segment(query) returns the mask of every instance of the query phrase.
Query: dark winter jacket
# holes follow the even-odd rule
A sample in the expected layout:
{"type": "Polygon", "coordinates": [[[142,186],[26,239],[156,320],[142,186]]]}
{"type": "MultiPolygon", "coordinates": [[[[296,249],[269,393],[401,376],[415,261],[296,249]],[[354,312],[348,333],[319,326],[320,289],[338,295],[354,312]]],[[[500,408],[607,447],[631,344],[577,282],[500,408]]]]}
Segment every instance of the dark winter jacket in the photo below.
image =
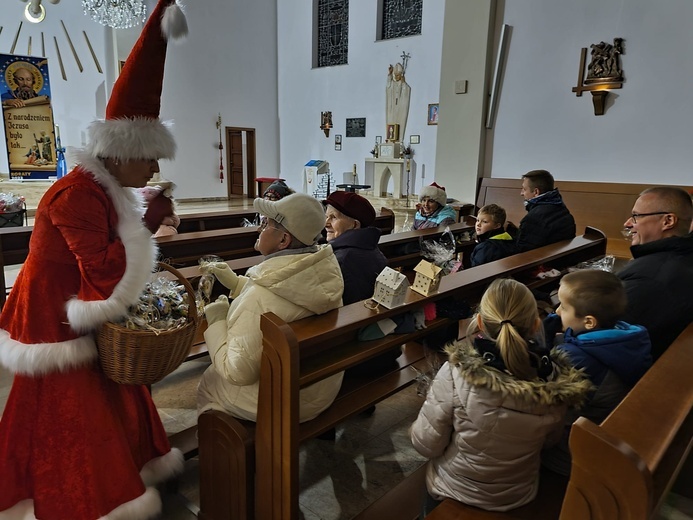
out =
{"type": "Polygon", "coordinates": [[[648,330],[652,343],[652,354],[655,361],[693,320],[693,233],[682,237],[672,237],[630,247],[633,259],[617,274],[624,284],[628,298],[628,308],[624,319],[630,323],[643,325],[648,330]]]}
{"type": "Polygon", "coordinates": [[[564,240],[575,238],[576,226],[573,217],[563,201],[557,188],[526,201],[527,213],[520,223],[517,244],[518,252],[526,251],[564,240]]]}
{"type": "Polygon", "coordinates": [[[380,230],[374,227],[347,230],[329,242],[333,249],[339,263],[344,281],[343,305],[346,305],[372,297],[377,276],[387,266],[387,260],[378,247],[378,243],[380,236],[380,230]]]}
{"type": "Polygon", "coordinates": [[[560,474],[569,475],[571,462],[568,444],[571,425],[579,416],[583,416],[597,424],[601,423],[623,399],[629,391],[652,365],[649,335],[644,327],[619,321],[613,329],[603,329],[575,334],[570,328],[566,330],[563,341],[557,348],[567,353],[576,368],[583,369],[595,387],[585,406],[579,410],[571,409],[567,415],[562,439],[557,445],[545,451],[542,455],[542,463],[550,469],[560,474]]]}
{"type": "Polygon", "coordinates": [[[472,267],[493,261],[501,259],[516,253],[516,244],[512,236],[502,228],[498,228],[477,236],[478,243],[475,247],[471,254],[470,261],[472,267]]]}

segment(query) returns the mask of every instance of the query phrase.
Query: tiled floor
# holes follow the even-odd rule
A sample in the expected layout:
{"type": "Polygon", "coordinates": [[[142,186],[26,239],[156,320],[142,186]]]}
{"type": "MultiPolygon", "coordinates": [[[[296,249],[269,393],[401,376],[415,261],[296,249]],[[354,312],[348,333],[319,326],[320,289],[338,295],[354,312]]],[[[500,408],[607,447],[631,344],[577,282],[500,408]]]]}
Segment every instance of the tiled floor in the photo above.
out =
{"type": "MultiPolygon", "coordinates": [[[[416,395],[415,386],[410,388],[380,403],[371,417],[359,416],[338,427],[335,441],[316,439],[302,444],[300,455],[301,490],[299,504],[304,519],[311,520],[333,520],[350,519],[426,461],[413,450],[408,438],[408,429],[418,412],[422,399],[416,395]]],[[[195,422],[195,389],[200,376],[209,363],[205,361],[187,362],[173,374],[153,387],[153,395],[167,432],[173,433],[195,422]]],[[[186,462],[186,471],[180,480],[179,493],[192,504],[199,505],[197,459],[186,462]]],[[[165,518],[172,520],[194,519],[194,515],[186,509],[180,496],[164,495],[165,518]]]]}
{"type": "MultiPolygon", "coordinates": [[[[338,427],[336,441],[314,440],[301,445],[301,481],[300,506],[302,517],[308,520],[348,520],[424,463],[424,459],[414,451],[408,439],[407,431],[422,402],[413,386],[378,405],[374,414],[369,417],[359,416],[338,427]]],[[[193,424],[196,419],[195,393],[199,378],[210,362],[203,360],[186,362],[175,372],[153,388],[153,395],[166,430],[173,433],[193,424]]],[[[186,502],[194,510],[199,503],[197,459],[188,460],[179,488],[181,495],[164,495],[164,510],[161,518],[168,520],[192,520],[197,517],[186,506],[186,502]]],[[[179,213],[220,210],[232,207],[248,207],[249,201],[238,199],[231,201],[178,201],[179,213]]],[[[693,520],[693,502],[672,494],[663,510],[660,520],[693,520]]],[[[28,208],[35,208],[41,194],[47,189],[48,183],[9,183],[0,181],[0,192],[13,191],[26,196],[28,208]]],[[[392,199],[372,199],[376,208],[386,205],[395,209],[398,230],[412,211],[404,201],[392,205],[392,199]]],[[[0,415],[11,386],[11,375],[0,367],[0,415]]],[[[7,271],[8,279],[14,273],[7,271]]]]}

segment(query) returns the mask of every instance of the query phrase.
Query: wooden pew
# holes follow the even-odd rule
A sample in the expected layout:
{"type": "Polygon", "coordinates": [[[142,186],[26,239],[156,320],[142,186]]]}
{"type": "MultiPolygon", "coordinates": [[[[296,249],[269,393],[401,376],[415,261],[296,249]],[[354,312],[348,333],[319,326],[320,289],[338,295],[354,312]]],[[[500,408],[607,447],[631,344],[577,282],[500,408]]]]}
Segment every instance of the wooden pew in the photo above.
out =
{"type": "MultiPolygon", "coordinates": [[[[418,245],[420,240],[439,240],[445,229],[434,228],[382,235],[379,242],[379,247],[388,260],[388,266],[395,268],[401,268],[405,270],[411,270],[422,258],[420,252],[408,253],[402,253],[402,249],[408,244],[418,245]]],[[[264,260],[264,256],[255,254],[241,258],[234,258],[227,261],[228,265],[238,274],[244,274],[248,268],[258,264],[264,260]]],[[[182,275],[192,283],[195,288],[201,274],[196,261],[195,264],[179,268],[182,275]]],[[[450,230],[457,239],[465,233],[472,234],[474,225],[463,222],[449,226],[450,230]]],[[[468,261],[471,251],[476,244],[473,240],[457,240],[457,251],[462,253],[464,258],[468,261]]]]}
{"type": "MultiPolygon", "coordinates": [[[[588,226],[594,227],[603,231],[607,237],[607,249],[609,253],[622,258],[631,258],[629,249],[630,241],[625,240],[621,233],[625,220],[630,216],[633,204],[643,190],[657,186],[656,184],[635,184],[556,181],[555,185],[559,190],[566,205],[574,216],[578,230],[588,226]]],[[[490,203],[496,203],[506,210],[508,220],[518,225],[526,213],[520,194],[522,179],[495,178],[481,178],[476,204],[478,208],[490,203]]],[[[679,186],[690,193],[693,187],[689,186],[679,186]]]]}
{"type": "MultiPolygon", "coordinates": [[[[573,425],[569,442],[572,458],[572,469],[565,496],[550,489],[550,483],[543,481],[536,499],[530,504],[506,513],[488,512],[447,499],[427,516],[427,520],[448,520],[457,519],[480,520],[525,519],[595,520],[646,519],[655,518],[693,447],[693,386],[690,382],[690,375],[693,371],[693,324],[688,326],[610,415],[599,426],[581,416],[573,425]]],[[[693,482],[688,482],[689,494],[693,482]]]]}
{"type": "MultiPolygon", "coordinates": [[[[199,257],[213,254],[227,260],[258,255],[253,247],[257,238],[257,227],[239,227],[244,217],[251,220],[256,216],[253,210],[228,210],[230,211],[199,213],[181,216],[181,232],[177,235],[158,238],[161,259],[170,259],[171,266],[179,267],[196,265],[199,257]]],[[[3,267],[22,264],[26,260],[33,226],[0,228],[0,309],[4,304],[8,290],[3,267]]],[[[377,214],[374,225],[380,229],[382,234],[390,234],[395,226],[394,212],[387,208],[382,208],[377,214]]]]}
{"type": "Polygon", "coordinates": [[[28,226],[12,227],[0,228],[0,310],[5,304],[7,293],[7,284],[4,269],[5,266],[22,264],[25,260],[29,251],[29,244],[31,236],[32,227],[28,226]]]}
{"type": "Polygon", "coordinates": [[[454,323],[445,317],[427,323],[427,328],[410,334],[394,335],[364,343],[356,340],[357,330],[379,320],[421,307],[425,303],[448,297],[476,301],[491,281],[500,276],[515,276],[535,288],[557,284],[558,279],[531,280],[530,273],[540,265],[565,271],[568,266],[604,254],[606,246],[605,236],[596,230],[588,229],[583,236],[450,275],[442,280],[439,292],[425,297],[408,290],[405,306],[375,312],[359,302],[324,314],[287,324],[271,313],[262,316],[263,345],[257,425],[251,425],[217,412],[206,412],[199,418],[201,506],[200,518],[215,520],[223,518],[252,518],[253,470],[264,492],[255,496],[255,519],[298,518],[298,449],[300,442],[323,432],[414,382],[416,373],[405,368],[411,364],[425,369],[425,359],[420,346],[415,342],[454,323]],[[406,344],[401,367],[377,378],[347,381],[334,404],[313,421],[298,424],[299,389],[370,359],[401,344],[406,344]],[[249,483],[236,495],[228,488],[237,486],[241,480],[249,483]]]}
{"type": "MultiPolygon", "coordinates": [[[[245,221],[252,223],[258,214],[251,208],[239,208],[222,211],[192,213],[180,215],[180,223],[177,229],[179,234],[191,232],[240,227],[244,226],[245,221]]],[[[394,213],[391,209],[383,207],[377,212],[376,219],[373,225],[381,230],[381,234],[388,234],[393,232],[395,225],[394,213]]]]}

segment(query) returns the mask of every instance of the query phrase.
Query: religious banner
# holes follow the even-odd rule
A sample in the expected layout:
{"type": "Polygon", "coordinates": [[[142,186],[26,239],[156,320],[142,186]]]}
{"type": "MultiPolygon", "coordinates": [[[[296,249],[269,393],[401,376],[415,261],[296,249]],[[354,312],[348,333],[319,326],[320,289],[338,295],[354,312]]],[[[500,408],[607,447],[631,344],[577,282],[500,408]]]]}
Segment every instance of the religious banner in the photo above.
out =
{"type": "Polygon", "coordinates": [[[50,101],[50,86],[47,58],[0,54],[0,92],[8,158],[10,179],[45,180],[56,176],[57,163],[53,117],[50,101]]]}

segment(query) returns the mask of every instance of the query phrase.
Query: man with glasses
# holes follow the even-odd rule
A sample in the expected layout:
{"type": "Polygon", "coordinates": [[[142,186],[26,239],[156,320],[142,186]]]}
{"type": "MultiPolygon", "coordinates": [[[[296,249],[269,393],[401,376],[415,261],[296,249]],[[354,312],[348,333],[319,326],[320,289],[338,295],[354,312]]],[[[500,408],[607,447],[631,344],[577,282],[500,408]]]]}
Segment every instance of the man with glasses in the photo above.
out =
{"type": "Polygon", "coordinates": [[[646,326],[651,337],[653,358],[657,359],[693,319],[693,236],[690,232],[691,222],[693,218],[693,206],[690,196],[685,190],[673,187],[655,187],[642,192],[634,204],[631,215],[623,225],[631,234],[631,252],[634,259],[617,274],[626,288],[628,299],[628,307],[625,321],[646,326]]]}
{"type": "MultiPolygon", "coordinates": [[[[211,409],[223,411],[241,419],[256,421],[262,344],[260,318],[263,313],[272,312],[288,323],[315,314],[321,314],[341,306],[344,286],[339,264],[331,246],[317,244],[325,224],[325,215],[322,204],[316,198],[300,193],[296,193],[276,201],[255,198],[254,207],[262,217],[259,235],[254,248],[266,257],[261,263],[248,269],[245,276],[236,275],[225,262],[212,263],[208,268],[230,292],[231,304],[225,295],[204,308],[208,326],[204,335],[212,363],[203,375],[198,390],[198,413],[211,409]]],[[[343,374],[339,373],[300,390],[300,421],[314,418],[331,404],[340,389],[343,374]]]]}

